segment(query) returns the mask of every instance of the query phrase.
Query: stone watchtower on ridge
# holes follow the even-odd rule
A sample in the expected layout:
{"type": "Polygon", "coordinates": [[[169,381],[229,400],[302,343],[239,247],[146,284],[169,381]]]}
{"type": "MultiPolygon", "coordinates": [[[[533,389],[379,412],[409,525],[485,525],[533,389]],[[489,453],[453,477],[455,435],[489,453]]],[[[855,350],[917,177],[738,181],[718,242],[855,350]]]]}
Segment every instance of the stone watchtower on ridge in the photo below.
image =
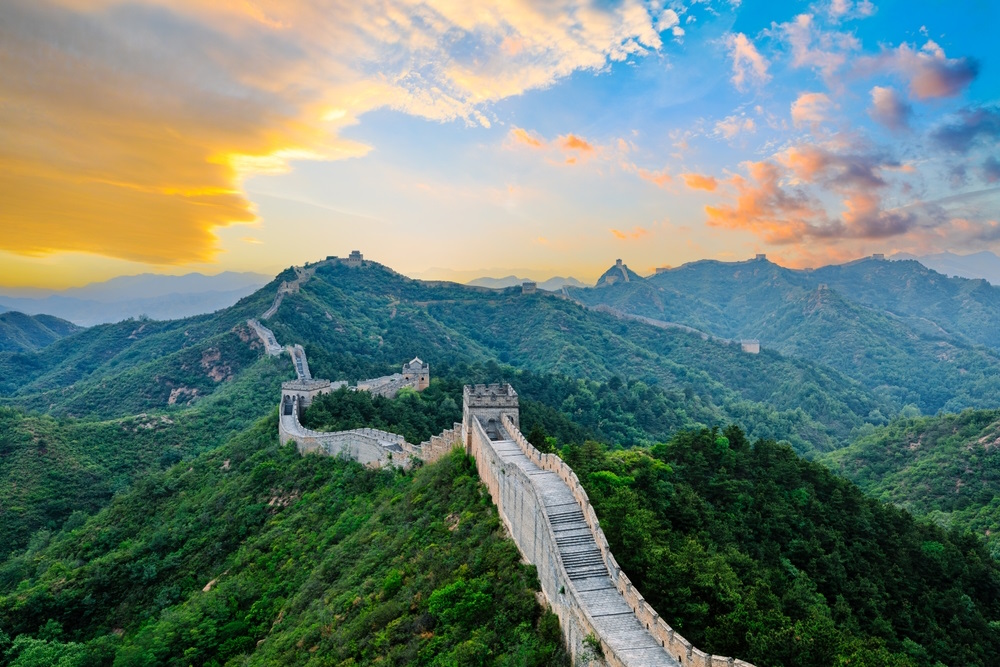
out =
{"type": "Polygon", "coordinates": [[[402,370],[403,379],[413,383],[413,387],[418,391],[422,391],[429,387],[430,376],[428,363],[422,361],[419,357],[415,357],[413,360],[403,365],[402,370]]]}
{"type": "Polygon", "coordinates": [[[519,406],[517,393],[508,383],[484,385],[465,385],[463,392],[463,440],[467,454],[471,455],[472,420],[478,418],[491,439],[503,439],[502,415],[508,416],[515,427],[519,429],[519,406]]]}

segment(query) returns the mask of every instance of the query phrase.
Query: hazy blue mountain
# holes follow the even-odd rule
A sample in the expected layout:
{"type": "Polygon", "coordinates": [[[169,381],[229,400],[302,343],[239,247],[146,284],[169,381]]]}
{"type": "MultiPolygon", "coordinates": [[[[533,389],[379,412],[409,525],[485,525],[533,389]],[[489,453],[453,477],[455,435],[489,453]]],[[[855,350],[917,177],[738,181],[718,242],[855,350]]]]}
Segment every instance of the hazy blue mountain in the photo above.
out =
{"type": "Polygon", "coordinates": [[[995,285],[1000,285],[1000,257],[988,250],[966,255],[960,255],[948,252],[919,256],[902,253],[893,254],[891,259],[898,260],[913,259],[927,267],[945,275],[974,279],[984,279],[995,285]]]}
{"type": "MultiPolygon", "coordinates": [[[[510,275],[502,278],[483,277],[475,279],[465,284],[472,286],[486,287],[496,289],[501,289],[509,287],[518,286],[526,282],[533,281],[529,278],[520,278],[514,275],[510,275]]],[[[563,286],[580,287],[586,287],[586,284],[573,277],[564,277],[556,276],[543,281],[536,281],[538,289],[550,291],[555,291],[560,290],[563,286]]]]}
{"type": "MultiPolygon", "coordinates": [[[[854,378],[900,410],[906,404],[915,404],[924,412],[995,407],[1000,390],[1000,329],[995,325],[1000,315],[1000,289],[980,280],[945,277],[915,261],[883,261],[870,259],[808,271],[789,270],[762,259],[739,262],[699,261],[645,278],[630,275],[630,281],[602,281],[596,289],[569,289],[570,296],[584,304],[687,326],[727,340],[758,339],[763,347],[830,366],[854,378]]],[[[621,276],[621,268],[613,267],[605,277],[621,276]]]]}
{"type": "Polygon", "coordinates": [[[44,290],[10,290],[2,296],[5,310],[16,310],[30,314],[48,313],[83,326],[119,321],[131,317],[147,316],[153,319],[177,319],[215,311],[232,305],[270,281],[270,277],[262,274],[227,272],[212,276],[195,273],[179,276],[168,276],[152,274],[119,277],[106,281],[60,291],[44,290]]]}

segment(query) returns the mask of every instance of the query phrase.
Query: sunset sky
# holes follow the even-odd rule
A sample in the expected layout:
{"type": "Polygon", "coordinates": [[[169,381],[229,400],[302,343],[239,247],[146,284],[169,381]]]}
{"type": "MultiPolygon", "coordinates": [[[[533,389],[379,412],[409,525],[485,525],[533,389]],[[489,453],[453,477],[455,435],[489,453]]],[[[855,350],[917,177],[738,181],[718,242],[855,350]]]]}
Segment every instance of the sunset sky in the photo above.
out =
{"type": "Polygon", "coordinates": [[[466,278],[484,274],[569,275],[592,280],[619,256],[640,273],[701,258],[744,259],[760,252],[793,268],[843,261],[872,253],[1000,250],[1000,86],[997,8],[992,0],[824,0],[820,1],[706,0],[675,2],[403,0],[318,2],[233,0],[3,0],[0,11],[0,286],[64,287],[132,273],[243,270],[267,272],[355,249],[410,276],[466,278]]]}

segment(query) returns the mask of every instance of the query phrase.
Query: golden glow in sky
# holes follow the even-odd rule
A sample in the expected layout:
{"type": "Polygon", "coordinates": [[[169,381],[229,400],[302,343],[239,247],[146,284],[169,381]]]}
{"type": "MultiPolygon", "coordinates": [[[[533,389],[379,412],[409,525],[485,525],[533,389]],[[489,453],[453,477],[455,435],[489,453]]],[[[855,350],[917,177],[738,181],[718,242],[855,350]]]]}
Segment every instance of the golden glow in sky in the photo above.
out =
{"type": "Polygon", "coordinates": [[[358,249],[409,274],[500,271],[593,278],[618,256],[640,270],[707,257],[738,259],[762,252],[794,266],[842,260],[873,252],[983,249],[998,241],[1000,98],[988,40],[969,17],[943,14],[936,3],[802,2],[653,2],[386,0],[380,2],[314,1],[11,0],[0,6],[0,286],[68,287],[127,273],[250,270],[273,273],[288,265],[358,249]]]}

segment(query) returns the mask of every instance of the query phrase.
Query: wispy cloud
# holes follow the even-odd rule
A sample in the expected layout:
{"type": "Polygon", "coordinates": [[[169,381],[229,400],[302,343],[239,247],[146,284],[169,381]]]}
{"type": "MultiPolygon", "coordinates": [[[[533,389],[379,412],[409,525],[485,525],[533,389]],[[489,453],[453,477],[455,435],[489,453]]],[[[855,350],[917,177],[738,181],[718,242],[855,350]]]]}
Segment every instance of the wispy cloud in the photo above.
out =
{"type": "Polygon", "coordinates": [[[649,235],[649,230],[638,226],[629,231],[623,231],[616,229],[611,229],[610,232],[616,238],[620,240],[638,240],[649,235]]]}
{"type": "Polygon", "coordinates": [[[733,73],[731,80],[737,89],[744,90],[748,84],[752,82],[757,85],[763,85],[771,79],[768,73],[769,62],[757,49],[744,33],[735,33],[727,36],[726,43],[732,62],[733,73]]]}

